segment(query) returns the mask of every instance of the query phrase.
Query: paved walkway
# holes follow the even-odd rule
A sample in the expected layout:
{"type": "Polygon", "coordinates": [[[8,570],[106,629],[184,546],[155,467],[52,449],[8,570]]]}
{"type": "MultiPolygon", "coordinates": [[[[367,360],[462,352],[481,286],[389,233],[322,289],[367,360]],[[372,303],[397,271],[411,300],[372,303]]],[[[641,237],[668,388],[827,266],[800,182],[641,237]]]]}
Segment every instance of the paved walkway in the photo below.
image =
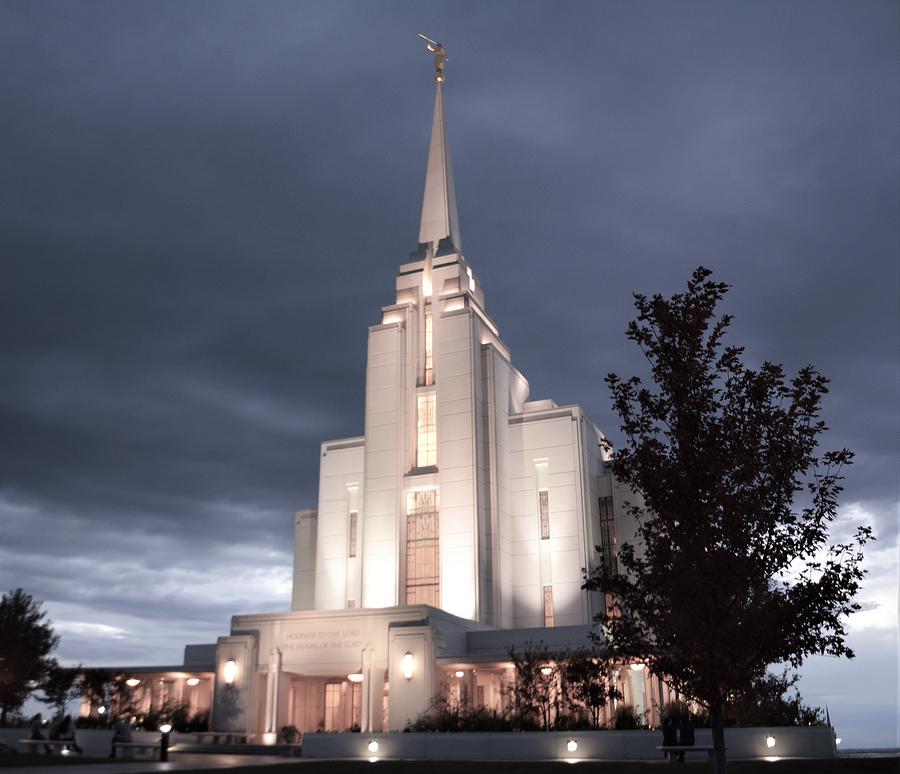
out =
{"type": "Polygon", "coordinates": [[[300,759],[284,756],[209,754],[170,754],[170,760],[164,763],[153,760],[122,760],[114,762],[99,764],[11,767],[0,768],[1,774],[62,774],[67,771],[71,774],[139,774],[143,772],[166,772],[190,769],[221,768],[229,768],[241,766],[255,766],[297,763],[300,759]]]}

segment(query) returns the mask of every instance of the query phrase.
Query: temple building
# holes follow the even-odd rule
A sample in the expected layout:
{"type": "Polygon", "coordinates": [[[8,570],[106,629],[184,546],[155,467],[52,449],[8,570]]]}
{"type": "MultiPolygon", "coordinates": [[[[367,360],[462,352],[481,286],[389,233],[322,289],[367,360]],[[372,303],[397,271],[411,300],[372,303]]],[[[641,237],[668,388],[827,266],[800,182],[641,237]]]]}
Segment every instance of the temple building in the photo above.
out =
{"type": "MultiPolygon", "coordinates": [[[[440,58],[417,248],[398,268],[394,293],[368,330],[364,425],[361,435],[321,443],[318,507],[296,513],[292,611],[234,616],[230,632],[191,666],[131,670],[136,685],[192,682],[192,689],[206,686],[197,706],[211,705],[213,729],[274,736],[286,724],[304,731],[399,730],[430,705],[435,695],[465,695],[471,702],[502,711],[508,698],[503,686],[512,679],[508,648],[543,643],[557,651],[586,647],[595,616],[604,606],[602,595],[582,590],[583,572],[615,559],[617,543],[634,540],[635,525],[624,504],[629,497],[608,471],[602,433],[580,407],[531,398],[527,378],[516,369],[487,304],[475,267],[463,253],[445,116],[443,64],[440,58]]],[[[638,665],[617,674],[624,701],[654,721],[668,689],[638,665]]],[[[171,695],[187,696],[183,685],[171,695]]]]}

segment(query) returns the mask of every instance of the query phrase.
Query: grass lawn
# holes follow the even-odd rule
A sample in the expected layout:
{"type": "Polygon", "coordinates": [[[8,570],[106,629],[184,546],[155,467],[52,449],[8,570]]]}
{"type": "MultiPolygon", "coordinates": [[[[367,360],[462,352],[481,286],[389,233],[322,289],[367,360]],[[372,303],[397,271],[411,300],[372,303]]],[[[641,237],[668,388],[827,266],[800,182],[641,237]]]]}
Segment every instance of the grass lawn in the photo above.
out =
{"type": "MultiPolygon", "coordinates": [[[[320,774],[643,774],[705,774],[713,771],[712,763],[700,762],[669,766],[663,762],[649,763],[583,762],[574,765],[564,762],[452,762],[430,761],[379,761],[373,765],[365,761],[339,761],[301,760],[295,764],[279,765],[275,770],[264,766],[229,769],[229,774],[320,774]]],[[[893,759],[846,759],[768,762],[735,762],[728,765],[729,774],[862,774],[900,771],[900,761],[893,759]]]]}
{"type": "MultiPolygon", "coordinates": [[[[226,769],[229,774],[668,774],[706,774],[713,771],[712,764],[692,762],[670,767],[663,762],[651,763],[583,762],[574,765],[562,762],[452,762],[430,761],[380,761],[373,765],[366,761],[306,760],[302,759],[272,767],[267,765],[251,765],[226,769]]],[[[873,774],[883,772],[897,774],[900,770],[900,761],[896,758],[847,758],[828,760],[788,760],[773,762],[730,762],[728,768],[729,774],[873,774]]],[[[87,758],[20,754],[0,756],[0,767],[57,765],[66,766],[93,763],[123,763],[107,758],[87,758]]],[[[177,774],[208,774],[212,769],[182,770],[177,774]]]]}

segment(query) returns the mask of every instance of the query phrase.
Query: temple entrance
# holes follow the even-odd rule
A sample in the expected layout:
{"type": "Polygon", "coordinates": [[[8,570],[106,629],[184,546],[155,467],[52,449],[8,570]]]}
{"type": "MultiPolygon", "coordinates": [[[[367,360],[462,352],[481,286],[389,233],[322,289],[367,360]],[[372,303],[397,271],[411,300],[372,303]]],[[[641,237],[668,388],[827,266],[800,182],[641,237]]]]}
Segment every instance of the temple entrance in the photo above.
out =
{"type": "Polygon", "coordinates": [[[360,683],[352,683],[345,678],[337,677],[300,676],[295,674],[290,681],[288,708],[288,724],[294,726],[303,733],[352,731],[360,729],[362,713],[362,687],[360,683]]]}

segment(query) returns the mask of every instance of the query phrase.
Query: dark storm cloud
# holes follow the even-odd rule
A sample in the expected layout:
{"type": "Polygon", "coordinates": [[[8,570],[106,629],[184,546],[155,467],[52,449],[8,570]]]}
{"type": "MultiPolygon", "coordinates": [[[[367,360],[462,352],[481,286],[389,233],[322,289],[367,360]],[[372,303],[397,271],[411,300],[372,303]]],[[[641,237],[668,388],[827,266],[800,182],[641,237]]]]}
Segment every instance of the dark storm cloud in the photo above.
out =
{"type": "Polygon", "coordinates": [[[817,2],[446,3],[6,2],[0,8],[0,254],[3,270],[0,286],[0,586],[22,585],[46,601],[64,633],[63,655],[75,661],[177,661],[180,643],[223,634],[229,614],[288,606],[293,509],[315,504],[320,440],[362,433],[366,328],[392,298],[395,271],[415,245],[432,100],[429,63],[414,33],[435,34],[449,46],[447,109],[466,255],[482,279],[489,308],[535,396],[582,404],[614,440],[618,436],[602,377],[643,371],[639,353],[623,337],[633,291],[674,293],[700,262],[732,285],[733,340],[747,345],[747,361],[780,360],[790,372],[811,361],[834,380],[826,408],[830,446],[849,445],[859,456],[847,479],[846,501],[875,522],[884,549],[896,540],[898,317],[896,4],[817,2]]]}

